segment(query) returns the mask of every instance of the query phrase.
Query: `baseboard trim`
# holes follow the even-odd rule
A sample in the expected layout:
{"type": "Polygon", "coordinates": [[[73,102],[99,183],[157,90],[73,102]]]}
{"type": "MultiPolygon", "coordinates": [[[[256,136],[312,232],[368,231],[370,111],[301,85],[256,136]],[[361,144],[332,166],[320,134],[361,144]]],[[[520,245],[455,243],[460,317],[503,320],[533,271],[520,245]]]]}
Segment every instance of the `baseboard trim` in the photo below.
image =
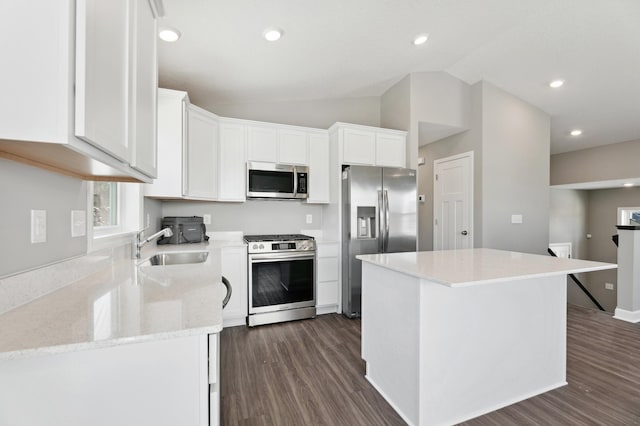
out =
{"type": "Polygon", "coordinates": [[[640,322],[640,310],[633,311],[623,310],[625,309],[616,308],[614,312],[613,318],[627,322],[636,323],[640,322]]]}
{"type": "Polygon", "coordinates": [[[328,305],[326,306],[319,306],[316,308],[317,314],[318,315],[328,314],[333,313],[337,313],[338,311],[338,306],[336,305],[328,305]]]}

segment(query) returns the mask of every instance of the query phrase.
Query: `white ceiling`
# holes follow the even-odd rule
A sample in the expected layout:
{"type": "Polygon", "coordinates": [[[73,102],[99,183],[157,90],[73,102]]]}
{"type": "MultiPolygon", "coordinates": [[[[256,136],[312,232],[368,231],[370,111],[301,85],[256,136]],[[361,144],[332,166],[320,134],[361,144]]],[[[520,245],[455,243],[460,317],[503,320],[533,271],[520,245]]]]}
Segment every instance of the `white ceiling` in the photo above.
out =
{"type": "Polygon", "coordinates": [[[164,0],[165,14],[161,24],[175,26],[182,32],[182,38],[174,44],[160,42],[159,55],[160,86],[186,90],[195,104],[254,102],[327,99],[380,95],[409,72],[445,71],[471,84],[483,79],[539,107],[551,116],[552,154],[640,138],[640,0],[164,0]],[[262,31],[269,26],[281,27],[286,33],[279,42],[270,43],[261,38],[262,31]],[[423,32],[431,34],[425,46],[415,47],[411,42],[414,36],[423,32]],[[564,79],[566,83],[561,89],[551,90],[547,83],[556,78],[564,79]],[[579,138],[567,136],[572,128],[581,128],[584,133],[579,138]]]}

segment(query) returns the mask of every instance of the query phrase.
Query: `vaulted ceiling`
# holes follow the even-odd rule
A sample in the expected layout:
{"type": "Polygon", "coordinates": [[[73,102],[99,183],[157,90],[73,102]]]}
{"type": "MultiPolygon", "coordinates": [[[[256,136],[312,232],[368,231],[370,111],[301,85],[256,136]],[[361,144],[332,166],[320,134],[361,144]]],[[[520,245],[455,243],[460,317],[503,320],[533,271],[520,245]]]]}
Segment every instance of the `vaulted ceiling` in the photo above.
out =
{"type": "Polygon", "coordinates": [[[215,103],[265,102],[295,100],[313,100],[382,95],[390,86],[409,73],[424,71],[444,71],[470,84],[483,79],[539,107],[551,116],[552,154],[640,138],[640,0],[232,0],[164,0],[165,15],[160,24],[174,26],[182,32],[182,38],[174,44],[160,42],[159,74],[161,86],[187,90],[192,100],[215,99],[215,103]],[[262,38],[263,30],[273,26],[284,29],[284,36],[278,42],[268,42],[262,38]],[[429,33],[429,40],[423,46],[414,46],[411,41],[418,33],[429,33]],[[560,78],[566,82],[560,89],[550,89],[549,81],[560,78]],[[568,133],[577,127],[584,132],[580,137],[571,137],[568,133]]]}

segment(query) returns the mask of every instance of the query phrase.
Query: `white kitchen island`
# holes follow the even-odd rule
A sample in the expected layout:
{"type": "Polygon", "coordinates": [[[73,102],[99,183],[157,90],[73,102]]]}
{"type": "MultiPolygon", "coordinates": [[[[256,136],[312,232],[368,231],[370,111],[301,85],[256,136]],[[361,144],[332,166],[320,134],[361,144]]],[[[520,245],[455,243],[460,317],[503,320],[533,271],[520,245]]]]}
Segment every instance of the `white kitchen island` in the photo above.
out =
{"type": "Polygon", "coordinates": [[[615,264],[586,261],[487,249],[459,250],[365,255],[357,256],[362,262],[362,356],[366,363],[366,377],[403,418],[411,425],[444,425],[458,423],[566,384],[566,274],[616,268],[615,264]]]}

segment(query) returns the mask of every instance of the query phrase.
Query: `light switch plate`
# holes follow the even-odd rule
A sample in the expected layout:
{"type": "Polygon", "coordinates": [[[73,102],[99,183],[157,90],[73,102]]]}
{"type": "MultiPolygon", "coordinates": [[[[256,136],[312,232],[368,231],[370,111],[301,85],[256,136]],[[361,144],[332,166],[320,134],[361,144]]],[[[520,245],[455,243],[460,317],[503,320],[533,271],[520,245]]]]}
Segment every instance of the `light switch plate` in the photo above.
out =
{"type": "Polygon", "coordinates": [[[71,237],[80,237],[86,235],[86,210],[71,210],[71,237]]]}
{"type": "Polygon", "coordinates": [[[31,210],[31,243],[42,243],[46,242],[46,210],[31,210]]]}
{"type": "Polygon", "coordinates": [[[519,214],[517,215],[512,215],[511,218],[511,223],[514,224],[522,224],[523,222],[523,216],[519,214]]]}

